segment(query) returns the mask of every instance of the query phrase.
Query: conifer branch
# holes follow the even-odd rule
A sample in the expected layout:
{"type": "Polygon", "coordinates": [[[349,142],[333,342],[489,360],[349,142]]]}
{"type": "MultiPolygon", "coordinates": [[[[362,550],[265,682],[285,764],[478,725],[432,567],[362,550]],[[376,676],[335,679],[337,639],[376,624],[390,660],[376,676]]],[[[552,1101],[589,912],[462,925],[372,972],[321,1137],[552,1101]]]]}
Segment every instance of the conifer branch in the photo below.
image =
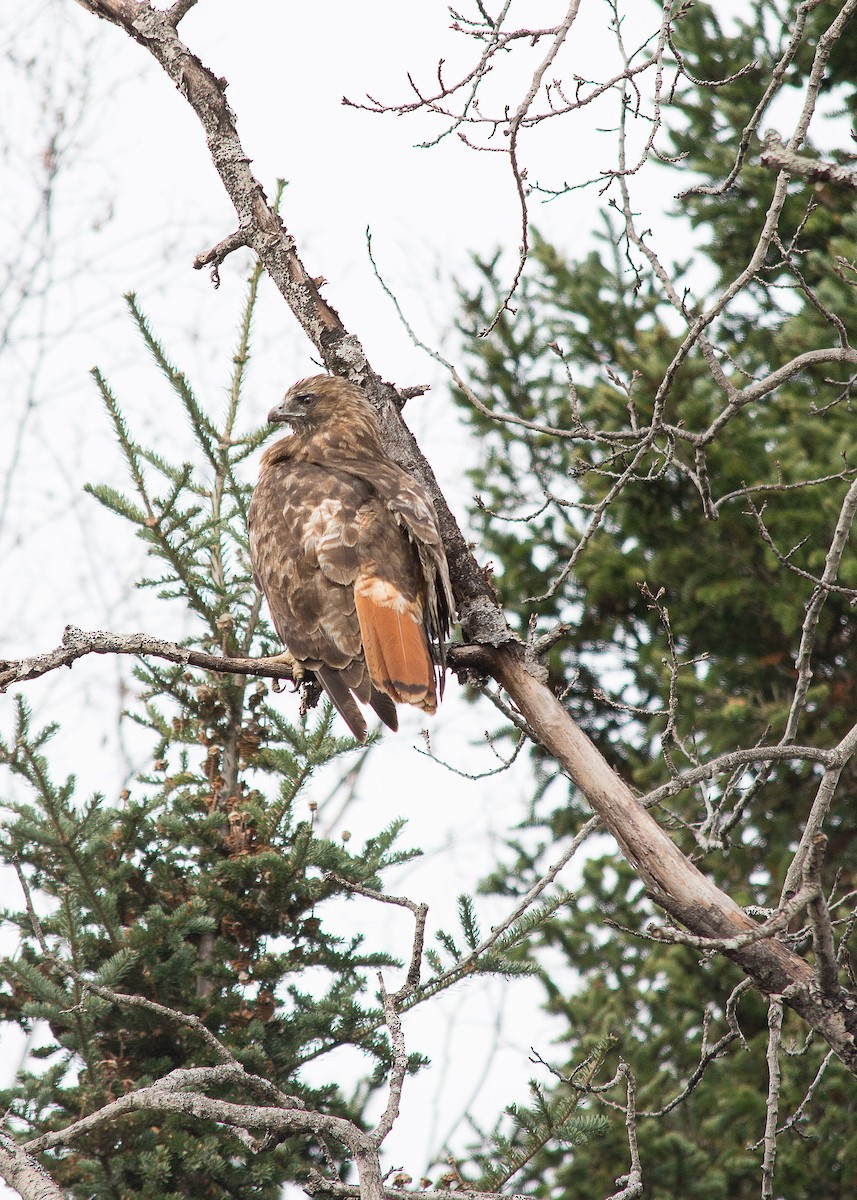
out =
{"type": "Polygon", "coordinates": [[[50,950],[34,906],[30,888],[17,854],[12,859],[25,899],[26,910],[45,961],[66,978],[78,984],[83,992],[90,992],[109,1003],[128,1008],[139,1008],[177,1024],[187,1026],[196,1032],[221,1062],[234,1068],[240,1081],[246,1083],[249,1088],[281,1103],[286,1102],[304,1108],[303,1102],[296,1098],[287,1096],[261,1077],[248,1074],[231,1052],[194,1014],[185,1013],[153,1001],[144,996],[118,992],[98,984],[87,978],[50,950]]]}
{"type": "Polygon", "coordinates": [[[414,998],[405,1007],[410,1007],[443,990],[469,973],[484,955],[488,953],[500,940],[508,937],[509,944],[513,944],[515,928],[531,909],[537,900],[571,860],[585,841],[599,828],[601,823],[597,817],[593,817],[584,824],[555,863],[536,881],[509,914],[474,948],[446,971],[427,981],[422,985],[414,998]]]}
{"type": "MultiPolygon", "coordinates": [[[[385,1184],[382,1191],[383,1200],[450,1200],[450,1195],[463,1200],[529,1200],[524,1193],[483,1191],[465,1186],[458,1186],[453,1193],[448,1189],[390,1187],[385,1184]]],[[[321,1195],[329,1195],[347,1200],[357,1200],[361,1195],[359,1186],[332,1180],[313,1169],[305,1185],[305,1189],[310,1196],[321,1195]]]]}
{"type": "Polygon", "coordinates": [[[212,1121],[248,1131],[264,1133],[301,1133],[332,1136],[356,1154],[367,1150],[367,1136],[349,1120],[295,1106],[273,1105],[268,1106],[243,1104],[212,1098],[199,1091],[188,1091],[193,1087],[214,1087],[236,1081],[236,1068],[224,1062],[217,1066],[174,1070],[154,1084],[137,1089],[105,1105],[97,1111],[61,1129],[44,1134],[25,1142],[23,1148],[29,1153],[38,1153],[55,1147],[72,1145],[81,1138],[113,1122],[119,1117],[136,1112],[175,1113],[212,1121]]]}

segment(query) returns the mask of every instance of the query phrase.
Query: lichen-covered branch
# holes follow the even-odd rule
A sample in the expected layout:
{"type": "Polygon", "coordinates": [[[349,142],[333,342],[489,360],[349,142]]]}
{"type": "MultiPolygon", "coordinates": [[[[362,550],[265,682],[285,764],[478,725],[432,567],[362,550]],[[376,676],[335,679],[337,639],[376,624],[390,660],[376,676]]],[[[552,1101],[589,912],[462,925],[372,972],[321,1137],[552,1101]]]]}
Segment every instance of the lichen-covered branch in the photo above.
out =
{"type": "Polygon", "coordinates": [[[103,631],[84,631],[70,625],[65,628],[60,645],[51,651],[18,660],[0,660],[0,693],[13,685],[29,681],[62,667],[71,667],[76,660],[90,654],[113,654],[160,658],[172,662],[220,673],[253,675],[283,680],[293,680],[294,676],[290,667],[263,659],[234,658],[193,650],[172,642],[145,634],[116,634],[103,631]]]}
{"type": "Polygon", "coordinates": [[[811,182],[824,182],[839,186],[857,190],[857,172],[841,165],[820,160],[815,160],[798,154],[786,147],[779,136],[775,131],[768,131],[765,136],[763,149],[760,160],[763,165],[787,172],[789,175],[802,177],[811,182]]]}
{"type": "Polygon", "coordinates": [[[64,1194],[44,1171],[34,1158],[5,1134],[0,1134],[0,1178],[24,1200],[65,1200],[64,1194]]]}

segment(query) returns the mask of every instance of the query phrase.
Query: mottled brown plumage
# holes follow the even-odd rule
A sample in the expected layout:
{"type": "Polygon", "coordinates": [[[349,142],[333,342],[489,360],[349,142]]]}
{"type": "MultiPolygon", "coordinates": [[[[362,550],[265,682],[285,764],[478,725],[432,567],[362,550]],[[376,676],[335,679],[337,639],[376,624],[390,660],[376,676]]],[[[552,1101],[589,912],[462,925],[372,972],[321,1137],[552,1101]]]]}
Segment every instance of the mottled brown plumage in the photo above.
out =
{"type": "Polygon", "coordinates": [[[444,642],[454,609],[447,565],[432,504],[424,489],[384,453],[372,408],[361,389],[342,379],[318,375],[297,382],[268,416],[270,422],[288,422],[295,431],[266,450],[249,512],[250,548],[254,571],[269,604],[275,628],[291,654],[303,668],[313,671],[356,737],[365,739],[367,725],[354,697],[372,706],[387,726],[397,729],[396,703],[409,703],[433,714],[443,684],[444,642]]]}

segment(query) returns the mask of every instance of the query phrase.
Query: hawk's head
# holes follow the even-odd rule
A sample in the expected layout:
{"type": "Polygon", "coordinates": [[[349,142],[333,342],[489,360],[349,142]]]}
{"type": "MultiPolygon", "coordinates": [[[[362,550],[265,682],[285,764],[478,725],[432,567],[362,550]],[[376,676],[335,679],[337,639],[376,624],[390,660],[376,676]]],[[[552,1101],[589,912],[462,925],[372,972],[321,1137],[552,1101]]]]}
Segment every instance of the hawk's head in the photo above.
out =
{"type": "Polygon", "coordinates": [[[281,401],[271,409],[268,415],[269,423],[288,423],[299,433],[307,433],[336,422],[364,424],[367,420],[375,427],[375,418],[371,405],[360,388],[338,377],[321,375],[316,375],[298,381],[290,387],[281,401]]]}

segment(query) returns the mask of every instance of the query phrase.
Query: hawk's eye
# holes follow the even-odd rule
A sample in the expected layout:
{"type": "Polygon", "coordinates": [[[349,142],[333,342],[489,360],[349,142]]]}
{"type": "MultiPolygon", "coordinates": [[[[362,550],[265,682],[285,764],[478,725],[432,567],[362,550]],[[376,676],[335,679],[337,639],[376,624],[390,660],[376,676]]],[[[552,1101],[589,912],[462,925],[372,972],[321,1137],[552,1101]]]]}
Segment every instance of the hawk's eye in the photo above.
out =
{"type": "Polygon", "coordinates": [[[295,397],[295,402],[302,405],[306,406],[310,404],[314,398],[311,394],[301,394],[295,397]]]}

